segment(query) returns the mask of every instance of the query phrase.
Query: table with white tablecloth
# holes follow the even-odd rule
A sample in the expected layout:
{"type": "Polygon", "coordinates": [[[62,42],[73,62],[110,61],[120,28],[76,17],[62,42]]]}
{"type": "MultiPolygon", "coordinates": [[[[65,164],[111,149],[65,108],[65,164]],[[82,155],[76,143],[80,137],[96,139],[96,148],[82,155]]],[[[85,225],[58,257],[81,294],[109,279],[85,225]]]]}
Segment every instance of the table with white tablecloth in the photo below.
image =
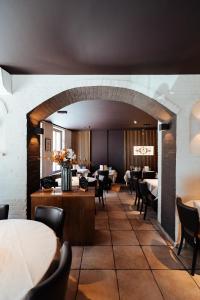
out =
{"type": "Polygon", "coordinates": [[[23,299],[29,290],[38,284],[48,270],[56,255],[57,249],[57,239],[55,234],[52,229],[43,224],[44,223],[28,220],[14,219],[0,220],[0,300],[18,300],[23,299]]]}
{"type": "Polygon", "coordinates": [[[85,177],[88,177],[88,175],[90,172],[90,170],[85,168],[79,168],[81,169],[77,169],[77,173],[80,174],[85,177]]]}
{"type": "MultiPolygon", "coordinates": [[[[79,177],[77,176],[72,176],[72,187],[80,186],[79,185],[79,177]]],[[[96,181],[96,178],[92,177],[84,177],[87,179],[88,183],[92,183],[96,181]]],[[[56,181],[57,182],[59,187],[61,186],[61,178],[57,178],[56,181]]]]}
{"type": "MultiPolygon", "coordinates": [[[[118,175],[116,170],[112,169],[107,171],[109,171],[109,177],[112,181],[112,183],[115,183],[116,181],[117,175],[118,175]]],[[[102,171],[100,170],[98,170],[94,172],[93,175],[93,176],[97,176],[98,175],[98,171],[102,171]]]]}
{"type": "Polygon", "coordinates": [[[157,199],[158,195],[158,179],[144,179],[143,182],[146,182],[149,190],[153,196],[154,195],[157,199]]]}
{"type": "MultiPolygon", "coordinates": [[[[143,178],[147,178],[149,177],[152,178],[157,176],[156,172],[154,171],[148,170],[150,171],[142,171],[142,172],[141,177],[143,178]],[[148,177],[146,175],[151,175],[153,176],[148,176],[148,177]]],[[[130,170],[126,170],[124,177],[124,180],[127,185],[131,176],[130,175],[130,170]]],[[[137,172],[141,172],[141,171],[135,170],[133,171],[137,172]]]]}

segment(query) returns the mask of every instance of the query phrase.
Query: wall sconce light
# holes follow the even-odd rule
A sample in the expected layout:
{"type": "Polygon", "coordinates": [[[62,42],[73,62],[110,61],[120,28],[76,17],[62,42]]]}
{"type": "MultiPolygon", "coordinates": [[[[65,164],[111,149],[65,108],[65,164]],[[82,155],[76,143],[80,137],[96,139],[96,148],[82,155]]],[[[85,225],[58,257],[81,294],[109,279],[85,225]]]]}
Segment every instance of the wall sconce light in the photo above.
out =
{"type": "Polygon", "coordinates": [[[44,129],[39,127],[35,127],[32,129],[32,133],[36,135],[39,135],[44,134],[44,129]]]}
{"type": "Polygon", "coordinates": [[[169,130],[170,128],[170,123],[161,123],[159,126],[159,130],[162,131],[169,130]]]}

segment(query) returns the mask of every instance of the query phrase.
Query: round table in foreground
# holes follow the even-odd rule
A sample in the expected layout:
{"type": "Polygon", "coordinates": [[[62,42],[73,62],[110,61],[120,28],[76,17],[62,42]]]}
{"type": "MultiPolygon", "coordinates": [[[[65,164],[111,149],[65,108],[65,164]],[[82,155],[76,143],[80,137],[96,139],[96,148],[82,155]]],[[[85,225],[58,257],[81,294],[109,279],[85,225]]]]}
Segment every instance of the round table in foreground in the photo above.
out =
{"type": "Polygon", "coordinates": [[[27,292],[41,280],[49,268],[56,254],[57,248],[57,238],[53,231],[43,223],[29,220],[14,219],[0,220],[0,300],[16,300],[23,299],[27,292]]]}

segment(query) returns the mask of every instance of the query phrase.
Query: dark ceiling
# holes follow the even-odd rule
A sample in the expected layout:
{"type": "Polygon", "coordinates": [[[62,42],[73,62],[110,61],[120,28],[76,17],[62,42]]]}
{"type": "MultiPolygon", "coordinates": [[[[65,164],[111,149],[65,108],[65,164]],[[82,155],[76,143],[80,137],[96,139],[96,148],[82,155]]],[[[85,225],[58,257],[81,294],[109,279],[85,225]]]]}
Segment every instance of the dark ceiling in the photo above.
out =
{"type": "Polygon", "coordinates": [[[157,121],[149,115],[143,111],[131,105],[115,101],[96,100],[88,101],[82,101],[66,106],[59,111],[64,111],[68,113],[58,113],[56,112],[48,117],[47,120],[55,124],[68,129],[107,129],[144,128],[153,128],[157,127],[157,121]]]}
{"type": "Polygon", "coordinates": [[[200,1],[182,0],[78,0],[0,0],[0,65],[11,73],[20,74],[176,74],[183,74],[200,73],[200,1]]]}

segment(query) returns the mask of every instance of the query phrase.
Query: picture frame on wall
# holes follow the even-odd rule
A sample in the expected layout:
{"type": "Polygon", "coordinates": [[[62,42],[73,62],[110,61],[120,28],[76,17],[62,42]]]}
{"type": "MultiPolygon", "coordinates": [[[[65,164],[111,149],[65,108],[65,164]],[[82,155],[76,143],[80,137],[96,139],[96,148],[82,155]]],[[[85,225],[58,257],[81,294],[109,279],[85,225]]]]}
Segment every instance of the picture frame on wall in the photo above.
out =
{"type": "Polygon", "coordinates": [[[51,139],[47,138],[45,138],[45,151],[47,152],[51,151],[51,139]]]}

